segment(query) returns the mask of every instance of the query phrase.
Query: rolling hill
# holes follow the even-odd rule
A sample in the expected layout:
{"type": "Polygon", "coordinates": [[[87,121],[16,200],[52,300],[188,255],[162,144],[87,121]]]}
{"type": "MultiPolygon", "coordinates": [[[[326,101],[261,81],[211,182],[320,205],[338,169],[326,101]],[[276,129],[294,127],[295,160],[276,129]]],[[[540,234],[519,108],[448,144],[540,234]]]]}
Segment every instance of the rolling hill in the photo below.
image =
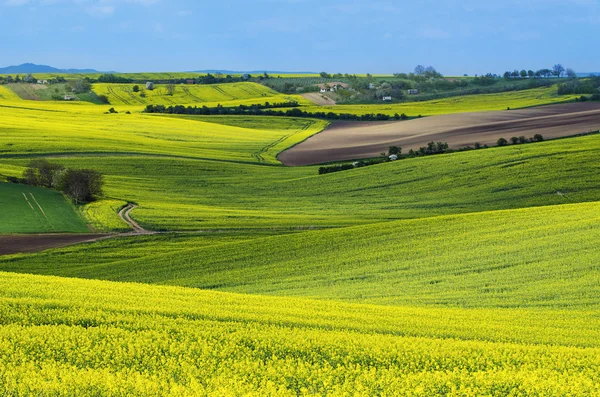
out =
{"type": "MultiPolygon", "coordinates": [[[[78,208],[87,223],[102,231],[125,231],[116,211],[128,202],[138,204],[131,214],[144,228],[165,233],[127,236],[29,254],[0,256],[0,395],[257,395],[375,395],[388,396],[473,395],[597,395],[600,372],[599,293],[600,178],[597,158],[600,134],[409,159],[323,175],[314,167],[283,167],[277,155],[323,130],[329,123],[315,119],[255,116],[180,116],[144,114],[138,98],[109,105],[22,100],[6,87],[0,87],[0,175],[20,176],[30,159],[43,157],[71,168],[92,168],[106,176],[105,198],[78,208]]],[[[455,101],[410,104],[429,113],[501,108],[514,103],[527,106],[562,100],[551,91],[532,91],[455,101]]],[[[0,183],[9,211],[0,212],[0,232],[13,232],[23,222],[40,233],[48,229],[23,215],[32,209],[16,199],[30,187],[0,183]]],[[[273,93],[245,85],[222,87],[193,87],[199,91],[177,92],[177,100],[235,97],[231,103],[263,100],[273,93]]],[[[44,190],[48,196],[41,205],[56,199],[72,212],[59,218],[73,221],[78,215],[59,194],[44,190]]],[[[114,101],[129,93],[127,84],[104,87],[114,101]]],[[[143,100],[167,103],[159,91],[143,100]]]]}

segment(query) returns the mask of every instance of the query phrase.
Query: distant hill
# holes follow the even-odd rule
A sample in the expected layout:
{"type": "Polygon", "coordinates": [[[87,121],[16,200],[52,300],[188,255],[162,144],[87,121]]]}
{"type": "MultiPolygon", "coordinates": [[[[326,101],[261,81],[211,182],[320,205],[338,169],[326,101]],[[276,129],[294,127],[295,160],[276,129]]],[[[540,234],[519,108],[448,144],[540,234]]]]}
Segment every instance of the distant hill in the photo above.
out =
{"type": "Polygon", "coordinates": [[[250,75],[257,74],[261,74],[265,73],[272,74],[319,74],[315,72],[294,72],[261,70],[247,71],[243,71],[221,70],[215,69],[213,70],[203,70],[193,71],[190,73],[209,73],[214,74],[218,73],[223,74],[252,74],[250,75]]]}
{"type": "Polygon", "coordinates": [[[577,76],[580,77],[598,76],[600,76],[600,72],[591,72],[589,73],[577,73],[577,76]]]}
{"type": "Polygon", "coordinates": [[[45,73],[75,74],[94,73],[100,73],[99,71],[92,69],[60,69],[53,67],[45,65],[38,65],[30,63],[25,63],[20,65],[14,66],[9,66],[4,68],[0,68],[0,74],[12,74],[45,73]]]}

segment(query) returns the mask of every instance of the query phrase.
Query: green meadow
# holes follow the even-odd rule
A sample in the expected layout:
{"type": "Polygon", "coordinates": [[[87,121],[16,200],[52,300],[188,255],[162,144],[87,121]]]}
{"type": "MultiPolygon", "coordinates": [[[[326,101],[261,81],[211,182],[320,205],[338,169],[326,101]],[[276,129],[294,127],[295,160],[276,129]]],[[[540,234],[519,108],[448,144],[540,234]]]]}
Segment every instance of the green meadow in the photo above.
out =
{"type": "MultiPolygon", "coordinates": [[[[87,224],[104,233],[129,231],[116,212],[129,202],[139,205],[130,214],[143,228],[164,233],[152,235],[131,235],[41,252],[0,257],[0,394],[13,396],[46,395],[252,396],[351,395],[410,396],[598,396],[600,257],[596,248],[600,232],[599,134],[410,159],[323,175],[314,167],[283,167],[277,159],[279,153],[328,127],[324,120],[254,116],[174,116],[142,114],[143,102],[131,99],[128,85],[101,86],[119,105],[22,100],[6,87],[0,87],[0,178],[21,176],[31,158],[44,158],[71,168],[90,168],[103,173],[106,183],[102,200],[75,208],[58,192],[0,181],[0,233],[88,232],[87,224]],[[105,113],[113,105],[119,113],[105,113]]],[[[379,107],[335,107],[356,112],[404,112],[410,115],[531,106],[566,100],[545,89],[485,96],[379,107]]],[[[227,93],[233,102],[263,100],[273,92],[247,93],[251,86],[238,84],[227,93]]],[[[194,90],[179,95],[217,101],[228,97],[194,90]]],[[[159,90],[143,100],[168,103],[159,90]]]]}
{"type": "Polygon", "coordinates": [[[89,231],[83,219],[65,197],[60,193],[52,190],[16,184],[0,182],[0,206],[2,213],[0,225],[0,233],[27,233],[42,232],[51,233],[62,232],[85,233],[89,231]]]}

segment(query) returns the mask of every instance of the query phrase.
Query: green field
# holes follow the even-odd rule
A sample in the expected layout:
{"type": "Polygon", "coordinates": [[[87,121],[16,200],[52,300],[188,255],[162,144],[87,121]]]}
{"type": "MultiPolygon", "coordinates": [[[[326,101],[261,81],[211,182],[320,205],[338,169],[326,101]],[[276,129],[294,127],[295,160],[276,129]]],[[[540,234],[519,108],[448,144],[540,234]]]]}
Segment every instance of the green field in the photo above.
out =
{"type": "Polygon", "coordinates": [[[96,94],[106,96],[112,105],[145,105],[149,104],[182,105],[208,103],[234,103],[244,104],[248,103],[285,102],[298,99],[295,97],[281,94],[257,83],[231,83],[229,84],[199,85],[174,85],[173,95],[169,94],[166,85],[157,84],[153,90],[148,90],[143,86],[138,85],[140,92],[133,92],[134,84],[94,84],[93,89],[96,94]]]}
{"type": "Polygon", "coordinates": [[[182,241],[177,248],[160,254],[151,247],[163,241],[155,239],[135,246],[135,251],[121,252],[122,248],[109,241],[90,246],[69,248],[31,258],[0,260],[0,270],[83,278],[163,284],[255,294],[293,296],[393,305],[481,307],[600,309],[600,253],[592,248],[600,236],[600,203],[590,203],[481,213],[385,223],[341,229],[308,232],[207,245],[194,239],[182,241]]]}
{"type": "Polygon", "coordinates": [[[541,88],[492,94],[468,95],[418,102],[408,102],[392,104],[342,105],[330,106],[310,106],[302,109],[309,112],[327,112],[356,114],[358,115],[376,113],[391,115],[404,113],[410,117],[425,116],[470,112],[514,109],[574,101],[579,96],[575,95],[566,95],[558,96],[556,86],[546,88],[541,88]]]}
{"type": "Polygon", "coordinates": [[[90,231],[81,217],[62,194],[52,190],[32,187],[16,184],[0,182],[0,219],[0,233],[67,232],[85,233],[90,231]]]}
{"type": "MultiPolygon", "coordinates": [[[[282,167],[276,154],[323,130],[328,123],[311,119],[252,116],[176,116],[140,114],[143,104],[122,102],[116,114],[106,114],[109,105],[22,100],[6,87],[0,87],[0,175],[20,177],[31,159],[43,157],[71,168],[91,168],[105,175],[105,198],[75,210],[59,193],[0,182],[0,233],[63,231],[87,231],[85,222],[99,231],[127,231],[116,211],[129,201],[138,204],[131,216],[147,229],[168,233],[146,236],[129,236],[35,253],[0,257],[0,394],[15,396],[119,395],[180,396],[212,395],[443,396],[599,396],[600,360],[600,255],[596,248],[600,232],[600,134],[410,159],[319,176],[317,167],[282,167]],[[36,198],[49,219],[42,218],[23,197],[36,198]]],[[[408,115],[529,106],[563,100],[547,90],[408,104],[408,115]]],[[[338,107],[368,113],[376,108],[338,107]]],[[[253,101],[240,95],[234,101],[253,101]]]]}

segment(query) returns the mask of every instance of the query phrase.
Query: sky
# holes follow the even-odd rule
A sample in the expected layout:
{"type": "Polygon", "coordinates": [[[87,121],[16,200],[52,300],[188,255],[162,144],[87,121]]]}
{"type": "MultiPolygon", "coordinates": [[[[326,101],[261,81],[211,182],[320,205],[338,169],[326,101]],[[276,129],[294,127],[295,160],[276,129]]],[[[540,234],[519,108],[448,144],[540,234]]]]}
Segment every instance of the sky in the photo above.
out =
{"type": "Polygon", "coordinates": [[[557,63],[581,72],[600,72],[600,55],[596,38],[600,30],[600,0],[416,0],[412,1],[322,0],[193,0],[0,0],[0,67],[30,62],[62,68],[87,68],[125,72],[188,71],[208,69],[298,71],[356,73],[388,73],[412,71],[417,64],[432,65],[445,75],[501,73],[506,70],[548,68],[557,63]]]}

